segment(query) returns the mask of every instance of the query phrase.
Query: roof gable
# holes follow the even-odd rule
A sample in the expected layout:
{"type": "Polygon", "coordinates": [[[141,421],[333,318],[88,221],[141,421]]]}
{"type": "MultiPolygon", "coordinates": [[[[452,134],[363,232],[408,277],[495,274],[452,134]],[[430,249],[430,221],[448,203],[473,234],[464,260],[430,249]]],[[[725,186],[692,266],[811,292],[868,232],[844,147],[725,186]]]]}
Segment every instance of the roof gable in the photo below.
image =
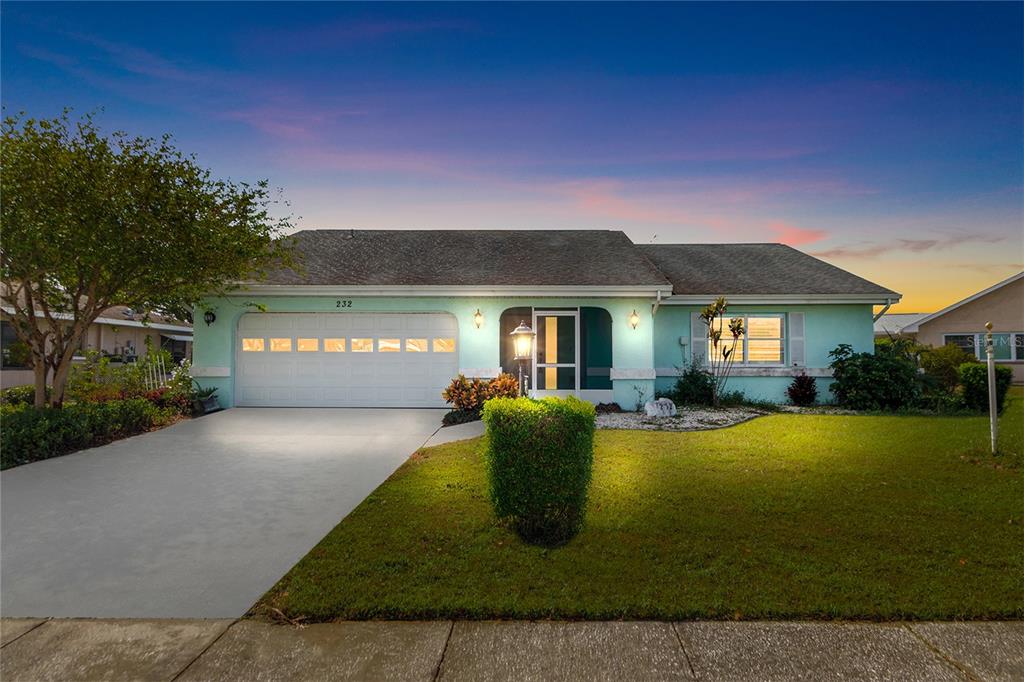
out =
{"type": "Polygon", "coordinates": [[[1008,278],[934,313],[927,315],[912,325],[905,328],[905,331],[912,332],[917,332],[922,324],[929,322],[998,290],[1023,278],[1024,278],[1024,270],[1008,278]]]}

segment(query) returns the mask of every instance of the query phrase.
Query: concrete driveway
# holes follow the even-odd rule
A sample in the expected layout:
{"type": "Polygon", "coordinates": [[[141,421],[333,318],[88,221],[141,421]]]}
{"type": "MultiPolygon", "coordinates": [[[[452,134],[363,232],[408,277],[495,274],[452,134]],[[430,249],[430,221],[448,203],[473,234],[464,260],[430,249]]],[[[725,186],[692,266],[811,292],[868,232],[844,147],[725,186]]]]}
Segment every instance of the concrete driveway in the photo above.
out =
{"type": "Polygon", "coordinates": [[[72,455],[22,466],[0,474],[2,513],[0,520],[0,606],[4,616],[91,617],[233,617],[241,615],[281,576],[433,434],[444,410],[252,408],[229,410],[72,455]]]}

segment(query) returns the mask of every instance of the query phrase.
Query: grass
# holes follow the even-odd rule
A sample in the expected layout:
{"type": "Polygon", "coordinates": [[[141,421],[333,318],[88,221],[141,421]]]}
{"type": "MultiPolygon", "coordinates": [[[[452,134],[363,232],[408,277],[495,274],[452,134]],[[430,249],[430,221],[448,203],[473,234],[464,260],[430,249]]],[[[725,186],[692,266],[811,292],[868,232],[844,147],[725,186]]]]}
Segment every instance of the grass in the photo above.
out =
{"type": "Polygon", "coordinates": [[[480,440],[443,445],[418,452],[319,543],[254,607],[253,616],[270,616],[275,608],[289,617],[319,621],[340,618],[569,618],[574,619],[807,618],[928,619],[1024,617],[1024,469],[1024,393],[1016,387],[1001,423],[1001,457],[987,455],[987,419],[979,417],[772,415],[728,429],[691,433],[600,431],[597,435],[591,498],[585,530],[567,546],[551,551],[528,546],[495,521],[487,498],[480,440]]]}

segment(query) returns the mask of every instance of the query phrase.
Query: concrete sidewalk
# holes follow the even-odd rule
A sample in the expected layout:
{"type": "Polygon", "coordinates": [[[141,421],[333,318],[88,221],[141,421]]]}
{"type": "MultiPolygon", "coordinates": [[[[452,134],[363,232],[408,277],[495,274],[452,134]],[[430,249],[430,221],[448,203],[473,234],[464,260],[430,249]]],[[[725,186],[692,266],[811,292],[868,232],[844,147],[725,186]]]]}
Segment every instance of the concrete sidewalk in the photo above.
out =
{"type": "Polygon", "coordinates": [[[1024,680],[1024,622],[922,623],[885,624],[794,622],[483,622],[461,621],[404,622],[386,621],[346,622],[295,627],[243,620],[59,620],[7,619],[0,621],[0,676],[5,682],[51,680],[482,680],[846,680],[1024,680]]]}

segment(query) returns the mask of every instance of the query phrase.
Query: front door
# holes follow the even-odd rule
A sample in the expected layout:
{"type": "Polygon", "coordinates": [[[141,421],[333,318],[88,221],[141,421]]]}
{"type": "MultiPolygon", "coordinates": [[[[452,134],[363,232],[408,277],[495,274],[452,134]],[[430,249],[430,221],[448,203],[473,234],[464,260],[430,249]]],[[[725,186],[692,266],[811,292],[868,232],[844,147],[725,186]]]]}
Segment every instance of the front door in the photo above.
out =
{"type": "Polygon", "coordinates": [[[579,391],[579,356],[580,348],[579,309],[542,310],[536,308],[533,312],[533,327],[536,331],[536,341],[534,345],[533,380],[534,393],[538,396],[563,396],[573,394],[579,391]]]}

